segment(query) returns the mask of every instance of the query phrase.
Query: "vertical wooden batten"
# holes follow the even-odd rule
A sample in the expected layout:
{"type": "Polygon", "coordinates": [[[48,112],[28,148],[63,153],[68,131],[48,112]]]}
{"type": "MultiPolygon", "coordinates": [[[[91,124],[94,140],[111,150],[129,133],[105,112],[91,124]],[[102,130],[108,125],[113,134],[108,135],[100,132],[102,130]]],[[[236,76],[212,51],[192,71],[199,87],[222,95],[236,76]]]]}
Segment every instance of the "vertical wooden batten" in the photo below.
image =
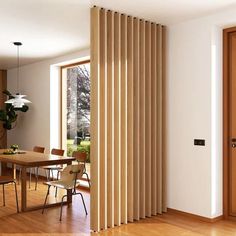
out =
{"type": "Polygon", "coordinates": [[[129,32],[127,35],[127,112],[127,136],[128,134],[127,143],[127,187],[127,198],[128,212],[127,216],[129,222],[133,222],[133,189],[133,147],[134,149],[133,142],[134,141],[133,126],[134,121],[133,114],[133,98],[134,94],[133,89],[133,39],[133,17],[129,16],[127,20],[127,32],[129,32]]]}
{"type": "Polygon", "coordinates": [[[167,118],[166,111],[166,95],[167,97],[166,88],[166,27],[164,26],[163,25],[161,30],[162,32],[162,112],[162,139],[162,203],[161,201],[162,208],[162,212],[167,212],[167,201],[166,176],[166,163],[167,159],[166,140],[167,140],[166,135],[167,134],[166,129],[167,131],[166,124],[166,116],[167,118]]]}
{"type": "Polygon", "coordinates": [[[139,64],[140,60],[139,51],[139,28],[140,20],[136,18],[134,19],[133,32],[134,45],[133,47],[137,50],[133,50],[133,85],[134,89],[133,100],[133,136],[134,140],[133,145],[133,183],[134,187],[133,192],[133,208],[134,220],[139,220],[140,218],[140,213],[139,209],[140,201],[140,170],[139,172],[140,166],[140,148],[139,150],[140,144],[140,126],[139,128],[140,120],[140,93],[139,64]]]}
{"type": "Polygon", "coordinates": [[[161,214],[162,210],[162,173],[162,122],[162,26],[158,24],[157,29],[157,46],[156,50],[157,56],[157,104],[157,125],[156,129],[157,137],[157,145],[156,143],[157,151],[157,163],[156,161],[157,185],[157,213],[161,214]]]}
{"type": "Polygon", "coordinates": [[[121,139],[121,177],[122,175],[121,182],[121,223],[127,223],[127,16],[125,15],[121,15],[121,107],[120,111],[121,115],[121,125],[120,130],[122,138],[121,139]]]}
{"type": "Polygon", "coordinates": [[[118,226],[120,226],[121,222],[121,153],[120,146],[121,148],[120,142],[121,144],[120,125],[121,127],[120,118],[120,86],[121,74],[120,70],[121,62],[120,64],[121,56],[121,33],[120,14],[116,13],[114,15],[114,214],[114,224],[118,226]]]}
{"type": "Polygon", "coordinates": [[[156,66],[157,62],[156,57],[156,24],[152,23],[151,28],[151,49],[152,47],[151,56],[151,122],[152,126],[151,133],[151,169],[152,177],[151,175],[152,180],[151,185],[152,192],[151,197],[151,202],[152,210],[151,208],[152,215],[156,215],[157,214],[157,210],[156,205],[157,205],[156,196],[157,175],[156,168],[156,158],[157,154],[156,152],[157,132],[156,134],[157,126],[157,91],[156,70],[156,66]]]}
{"type": "Polygon", "coordinates": [[[101,140],[99,148],[100,148],[100,182],[103,183],[100,187],[100,227],[105,230],[107,227],[107,175],[106,177],[107,169],[107,160],[106,141],[105,143],[106,137],[106,133],[107,127],[106,129],[107,122],[106,115],[105,117],[107,94],[106,96],[107,78],[107,13],[103,8],[100,12],[100,22],[101,24],[99,37],[100,53],[99,58],[100,66],[99,87],[100,91],[99,116],[99,130],[100,128],[99,140],[101,140]]]}
{"type": "Polygon", "coordinates": [[[130,16],[95,7],[91,11],[91,184],[91,230],[98,231],[109,228],[161,213],[166,210],[165,167],[165,125],[165,75],[164,71],[165,63],[165,37],[162,26],[130,16]]]}
{"type": "Polygon", "coordinates": [[[107,158],[107,219],[107,223],[108,227],[114,227],[114,119],[113,115],[114,111],[114,95],[113,97],[114,91],[114,15],[112,11],[108,11],[107,14],[107,85],[106,94],[107,92],[106,100],[106,104],[107,130],[106,128],[107,136],[106,140],[107,158]]]}
{"type": "Polygon", "coordinates": [[[140,33],[139,48],[140,52],[139,81],[139,95],[140,93],[139,100],[140,105],[139,130],[140,142],[139,151],[140,159],[139,157],[139,162],[140,170],[139,168],[140,182],[140,193],[139,191],[140,197],[140,203],[139,208],[140,214],[140,218],[145,218],[146,214],[146,210],[145,195],[146,197],[145,190],[145,176],[146,156],[145,149],[146,151],[145,138],[145,23],[142,19],[140,22],[140,33]]]}
{"type": "Polygon", "coordinates": [[[91,149],[91,182],[92,180],[91,191],[90,212],[92,217],[90,219],[90,225],[91,229],[95,231],[99,231],[102,229],[100,223],[100,154],[99,156],[100,148],[99,150],[100,141],[99,137],[100,131],[99,127],[100,123],[99,116],[99,107],[100,109],[99,98],[100,94],[99,91],[100,87],[98,78],[100,78],[100,59],[99,61],[100,53],[100,47],[99,43],[100,33],[100,8],[91,8],[91,24],[90,28],[91,32],[90,45],[91,50],[90,54],[91,60],[91,126],[90,124],[91,132],[91,144],[92,142],[91,149]]]}
{"type": "Polygon", "coordinates": [[[145,191],[146,197],[145,195],[146,207],[146,216],[151,216],[151,190],[152,192],[151,186],[152,182],[151,173],[151,23],[146,21],[145,26],[145,95],[146,93],[145,100],[145,149],[146,147],[145,154],[145,191]]]}

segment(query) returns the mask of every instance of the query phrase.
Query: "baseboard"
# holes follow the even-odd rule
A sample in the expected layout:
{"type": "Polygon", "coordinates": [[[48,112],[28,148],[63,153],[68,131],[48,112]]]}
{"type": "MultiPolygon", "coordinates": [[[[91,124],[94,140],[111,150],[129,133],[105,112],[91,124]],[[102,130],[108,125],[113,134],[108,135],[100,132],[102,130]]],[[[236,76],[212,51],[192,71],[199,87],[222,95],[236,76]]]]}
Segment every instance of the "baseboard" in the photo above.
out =
{"type": "Polygon", "coordinates": [[[175,210],[177,209],[168,208],[167,211],[169,213],[177,214],[180,215],[193,218],[196,219],[206,222],[210,223],[214,223],[215,222],[223,219],[223,215],[213,218],[211,218],[200,216],[195,214],[189,213],[183,211],[175,210]]]}

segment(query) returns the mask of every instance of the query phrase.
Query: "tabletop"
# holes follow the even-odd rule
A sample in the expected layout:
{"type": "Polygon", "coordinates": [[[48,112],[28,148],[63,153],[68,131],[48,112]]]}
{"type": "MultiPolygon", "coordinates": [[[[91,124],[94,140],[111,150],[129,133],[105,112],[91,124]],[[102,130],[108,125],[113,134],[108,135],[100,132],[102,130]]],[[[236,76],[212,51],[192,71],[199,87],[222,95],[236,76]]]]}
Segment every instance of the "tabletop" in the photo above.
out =
{"type": "Polygon", "coordinates": [[[39,153],[31,151],[25,151],[21,150],[19,151],[20,153],[8,155],[2,153],[7,150],[3,149],[0,149],[0,162],[17,164],[17,165],[29,167],[34,167],[52,165],[66,164],[70,164],[76,158],[72,157],[67,157],[48,154],[39,153]]]}

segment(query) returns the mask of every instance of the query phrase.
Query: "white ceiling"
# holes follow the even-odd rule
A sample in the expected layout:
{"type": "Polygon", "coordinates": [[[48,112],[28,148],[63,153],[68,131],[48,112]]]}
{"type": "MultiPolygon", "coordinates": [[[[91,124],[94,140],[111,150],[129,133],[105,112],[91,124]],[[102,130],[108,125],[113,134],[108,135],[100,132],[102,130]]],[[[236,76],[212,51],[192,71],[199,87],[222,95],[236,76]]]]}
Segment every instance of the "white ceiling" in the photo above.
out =
{"type": "Polygon", "coordinates": [[[89,12],[89,8],[94,5],[100,6],[106,8],[164,24],[171,24],[180,22],[189,19],[211,14],[220,10],[236,6],[236,0],[89,0],[0,0],[0,69],[5,69],[15,67],[16,63],[15,54],[16,56],[16,49],[11,43],[15,41],[20,41],[24,44],[21,48],[22,65],[45,59],[65,54],[89,47],[89,35],[90,29],[89,12]]]}

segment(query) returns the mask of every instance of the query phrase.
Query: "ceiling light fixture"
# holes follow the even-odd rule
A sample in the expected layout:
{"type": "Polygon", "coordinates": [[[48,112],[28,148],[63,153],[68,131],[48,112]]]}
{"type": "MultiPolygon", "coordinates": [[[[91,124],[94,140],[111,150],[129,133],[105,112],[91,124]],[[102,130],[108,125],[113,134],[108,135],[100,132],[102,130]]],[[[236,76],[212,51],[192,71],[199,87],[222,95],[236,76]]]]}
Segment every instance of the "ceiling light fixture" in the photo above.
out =
{"type": "Polygon", "coordinates": [[[5,103],[12,104],[13,106],[13,107],[17,108],[21,108],[27,103],[32,103],[29,100],[25,99],[26,95],[21,95],[19,92],[19,74],[20,62],[19,47],[23,45],[22,44],[21,42],[16,42],[12,43],[16,46],[17,46],[17,93],[15,95],[11,95],[15,98],[12,98],[6,101],[5,103]]]}

